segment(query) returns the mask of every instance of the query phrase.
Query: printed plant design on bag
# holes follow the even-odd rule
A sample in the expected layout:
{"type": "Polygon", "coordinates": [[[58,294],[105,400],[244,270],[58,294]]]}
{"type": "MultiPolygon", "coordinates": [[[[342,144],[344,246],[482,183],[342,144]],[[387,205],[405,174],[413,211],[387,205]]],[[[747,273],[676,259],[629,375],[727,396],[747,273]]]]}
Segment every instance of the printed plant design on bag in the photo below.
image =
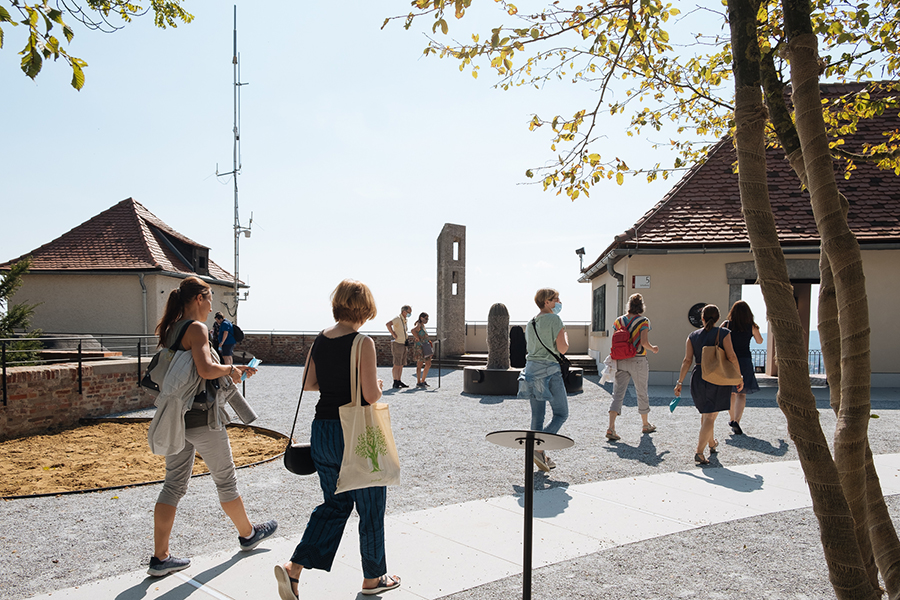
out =
{"type": "Polygon", "coordinates": [[[359,435],[355,449],[355,454],[363,458],[367,458],[371,460],[373,466],[372,473],[381,471],[378,461],[378,456],[387,452],[387,442],[384,434],[380,428],[375,426],[367,426],[365,432],[359,435]]]}

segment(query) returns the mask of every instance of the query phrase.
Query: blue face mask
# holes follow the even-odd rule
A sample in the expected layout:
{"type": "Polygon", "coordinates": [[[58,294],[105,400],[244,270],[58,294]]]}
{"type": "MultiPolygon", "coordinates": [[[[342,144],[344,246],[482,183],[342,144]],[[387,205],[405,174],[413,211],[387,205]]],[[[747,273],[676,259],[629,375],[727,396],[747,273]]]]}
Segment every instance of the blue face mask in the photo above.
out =
{"type": "Polygon", "coordinates": [[[562,308],[562,303],[560,302],[556,302],[552,310],[552,313],[557,315],[561,312],[562,308]]]}

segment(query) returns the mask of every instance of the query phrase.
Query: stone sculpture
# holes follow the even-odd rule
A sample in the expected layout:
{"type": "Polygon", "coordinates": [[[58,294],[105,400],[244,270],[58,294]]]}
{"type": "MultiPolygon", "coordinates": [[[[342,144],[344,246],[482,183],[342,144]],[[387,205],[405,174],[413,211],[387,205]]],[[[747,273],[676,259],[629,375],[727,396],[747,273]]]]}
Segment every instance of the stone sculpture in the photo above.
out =
{"type": "Polygon", "coordinates": [[[488,318],[487,333],[488,359],[487,370],[506,370],[510,368],[509,342],[509,314],[505,304],[497,303],[490,307],[488,318]]]}

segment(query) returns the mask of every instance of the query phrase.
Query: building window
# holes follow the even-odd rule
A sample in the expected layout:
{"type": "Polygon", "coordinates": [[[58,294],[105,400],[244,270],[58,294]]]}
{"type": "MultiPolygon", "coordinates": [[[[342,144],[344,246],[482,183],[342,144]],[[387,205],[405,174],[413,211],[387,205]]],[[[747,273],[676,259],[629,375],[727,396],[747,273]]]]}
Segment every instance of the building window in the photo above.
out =
{"type": "Polygon", "coordinates": [[[603,332],[606,330],[605,317],[605,302],[606,284],[598,287],[593,290],[592,312],[592,332],[603,332]]]}

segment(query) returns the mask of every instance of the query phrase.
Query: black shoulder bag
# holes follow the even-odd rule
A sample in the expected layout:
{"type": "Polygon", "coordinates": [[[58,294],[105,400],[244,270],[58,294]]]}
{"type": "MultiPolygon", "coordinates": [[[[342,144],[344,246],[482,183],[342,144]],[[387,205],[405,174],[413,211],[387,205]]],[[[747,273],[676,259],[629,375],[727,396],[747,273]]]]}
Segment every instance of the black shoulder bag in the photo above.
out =
{"type": "MultiPolygon", "coordinates": [[[[300,395],[290,436],[284,454],[284,464],[286,469],[292,473],[299,475],[309,475],[315,473],[317,469],[311,455],[311,447],[310,443],[293,443],[293,437],[296,426],[296,422],[299,414],[300,405],[308,371],[309,365],[304,368],[304,373],[300,395]]],[[[319,339],[318,335],[310,351],[311,358],[319,339]]]]}
{"type": "Polygon", "coordinates": [[[561,354],[557,355],[546,346],[539,336],[536,326],[536,318],[533,318],[531,322],[536,336],[545,349],[556,359],[560,367],[563,379],[566,380],[571,366],[571,362],[568,358],[561,354]]]}

